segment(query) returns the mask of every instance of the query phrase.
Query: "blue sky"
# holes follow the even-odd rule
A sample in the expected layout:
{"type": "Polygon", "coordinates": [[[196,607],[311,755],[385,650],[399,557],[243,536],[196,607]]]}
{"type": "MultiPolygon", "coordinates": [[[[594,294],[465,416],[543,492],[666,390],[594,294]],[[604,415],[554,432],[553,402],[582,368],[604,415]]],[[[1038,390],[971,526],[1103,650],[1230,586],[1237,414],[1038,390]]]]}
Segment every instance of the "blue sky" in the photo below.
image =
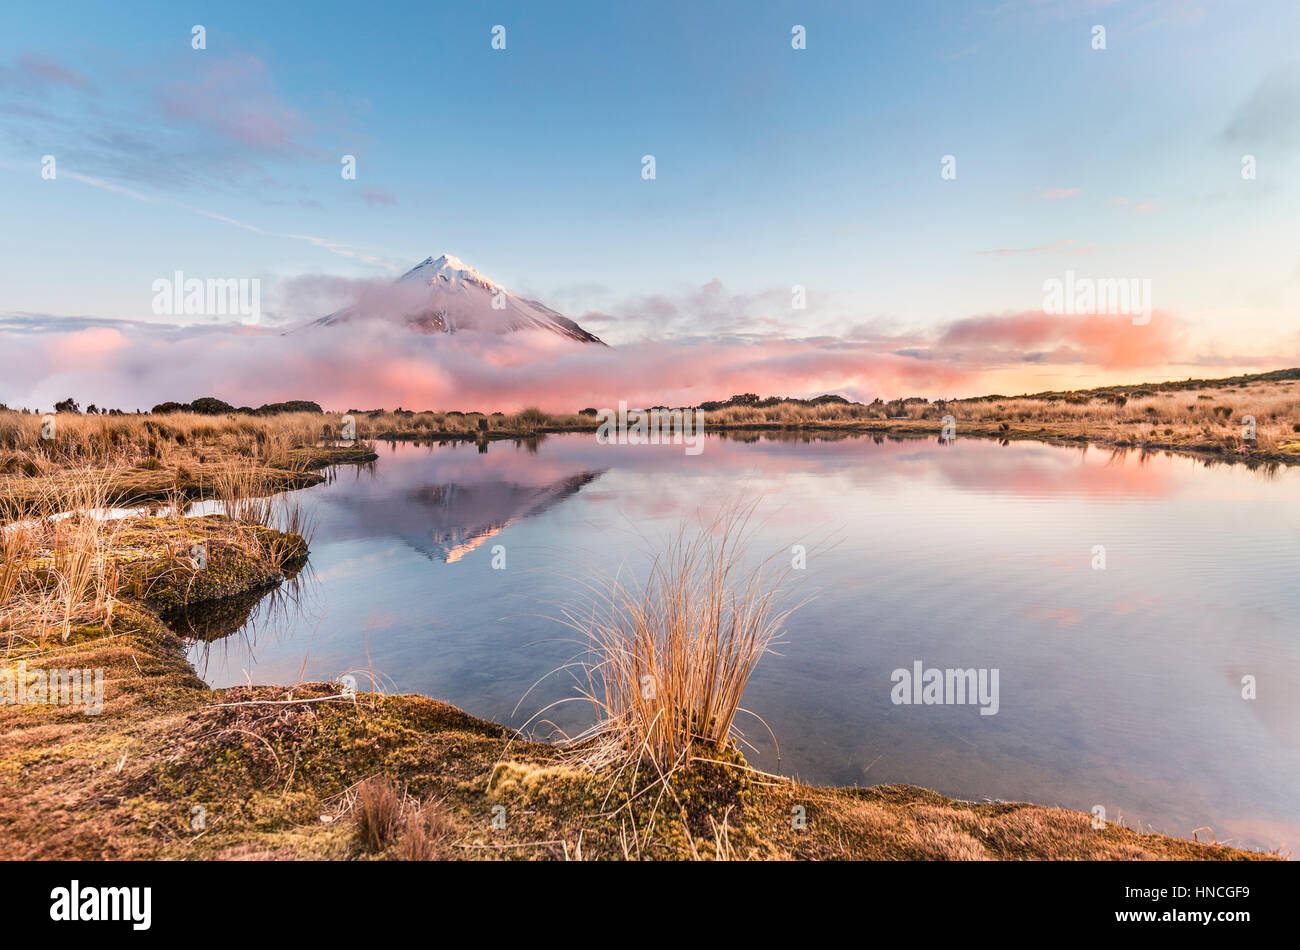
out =
{"type": "MultiPolygon", "coordinates": [[[[150,319],[151,281],[170,274],[259,277],[271,288],[290,276],[380,277],[444,252],[579,319],[591,313],[608,340],[709,336],[718,308],[661,320],[642,302],[655,295],[685,295],[716,280],[734,309],[789,337],[935,334],[955,321],[1040,307],[1043,279],[1075,272],[1152,279],[1155,306],[1178,315],[1189,362],[1271,354],[1296,336],[1299,206],[1292,172],[1300,155],[1300,4],[1286,2],[1073,2],[1012,0],[1002,3],[355,4],[171,3],[8,5],[0,12],[0,204],[5,208],[0,314],[150,319]],[[796,283],[808,287],[809,309],[793,313],[774,301],[796,283]],[[1239,169],[1243,154],[1256,155],[1258,178],[1244,182],[1239,169]],[[342,155],[357,156],[357,180],[340,177],[342,155]],[[791,49],[792,25],[807,27],[807,50],[791,49]],[[956,180],[940,179],[942,156],[956,156],[956,180]],[[39,177],[44,154],[56,156],[58,178],[39,177]],[[206,27],[206,50],[191,49],[192,25],[206,27]],[[506,26],[506,50],[491,49],[493,25],[506,26]],[[657,178],[642,180],[642,155],[655,155],[657,178]],[[1106,50],[1091,48],[1092,26],[1106,27],[1106,50]]],[[[282,299],[277,318],[307,316],[282,299]]]]}

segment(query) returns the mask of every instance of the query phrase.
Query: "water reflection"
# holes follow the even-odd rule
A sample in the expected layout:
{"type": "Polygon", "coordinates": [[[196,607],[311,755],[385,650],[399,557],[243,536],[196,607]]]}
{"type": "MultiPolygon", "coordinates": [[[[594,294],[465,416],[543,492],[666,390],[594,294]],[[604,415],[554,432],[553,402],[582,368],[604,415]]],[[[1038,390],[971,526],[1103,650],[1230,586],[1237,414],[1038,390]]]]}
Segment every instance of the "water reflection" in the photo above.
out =
{"type": "MultiPolygon", "coordinates": [[[[522,519],[540,515],[579,491],[600,476],[600,471],[577,473],[544,485],[531,485],[499,481],[474,484],[429,484],[414,487],[405,495],[409,503],[403,520],[408,527],[390,526],[394,536],[401,537],[418,550],[438,557],[446,563],[455,563],[490,539],[522,519]],[[420,533],[427,528],[427,536],[420,533]]],[[[378,520],[395,513],[386,505],[368,505],[363,503],[354,509],[365,518],[373,511],[378,520]]]]}
{"type": "MultiPolygon", "coordinates": [[[[1180,835],[1209,824],[1219,839],[1269,847],[1297,840],[1300,791],[1300,643],[1293,629],[1300,602],[1293,569],[1300,532],[1300,471],[1225,466],[1170,454],[960,438],[949,447],[928,438],[768,432],[709,437],[703,454],[687,457],[679,446],[601,446],[588,435],[554,436],[533,444],[390,445],[368,473],[341,468],[329,482],[297,493],[317,525],[311,561],[315,574],[291,609],[266,615],[208,654],[205,676],[214,685],[332,678],[347,670],[374,669],[400,690],[432,695],[498,721],[517,724],[573,689],[560,675],[549,679],[513,714],[529,685],[570,658],[577,647],[553,619],[575,593],[566,576],[586,566],[644,568],[646,546],[700,509],[745,495],[762,497],[758,555],[809,545],[807,581],[823,593],[791,619],[779,656],[765,657],[745,697],[782,743],[781,771],[829,784],[912,782],[962,797],[1028,800],[1088,811],[1100,803],[1111,818],[1180,835]],[[898,706],[890,702],[891,671],[918,662],[937,667],[998,668],[1002,695],[998,715],[982,717],[970,707],[898,706]],[[1241,680],[1257,678],[1258,699],[1242,699],[1241,680]],[[1106,569],[1092,568],[1098,545],[1106,550],[1106,569]],[[506,555],[505,570],[493,567],[495,546],[506,555]]],[[[574,703],[548,715],[570,733],[581,728],[590,712],[574,703]]],[[[775,750],[760,727],[750,734],[758,767],[776,768],[775,750]]]]}

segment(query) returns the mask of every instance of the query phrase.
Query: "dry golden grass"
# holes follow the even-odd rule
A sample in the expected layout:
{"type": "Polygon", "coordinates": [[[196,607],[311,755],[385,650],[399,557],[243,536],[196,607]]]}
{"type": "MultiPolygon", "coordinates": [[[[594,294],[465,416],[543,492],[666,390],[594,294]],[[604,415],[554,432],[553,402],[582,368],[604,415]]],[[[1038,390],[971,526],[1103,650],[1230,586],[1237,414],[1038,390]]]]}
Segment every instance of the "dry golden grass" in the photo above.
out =
{"type": "Polygon", "coordinates": [[[447,436],[460,438],[481,437],[514,437],[549,431],[593,431],[599,422],[596,416],[573,413],[545,413],[536,408],[527,408],[516,413],[491,412],[367,412],[353,414],[359,438],[375,440],[398,438],[434,438],[447,436]]]}
{"type": "Polygon", "coordinates": [[[43,437],[43,416],[6,410],[0,412],[0,474],[33,475],[48,474],[70,465],[112,465],[150,469],[172,468],[238,458],[274,468],[293,469],[306,463],[301,448],[337,438],[340,428],[337,414],[289,413],[271,416],[227,415],[214,416],[183,412],[156,415],[148,414],[112,416],[60,413],[54,416],[51,437],[43,437]]]}
{"type": "Polygon", "coordinates": [[[104,495],[114,503],[130,505],[231,495],[231,472],[257,473],[266,480],[265,493],[240,492],[249,502],[277,490],[313,485],[323,479],[314,470],[336,463],[372,461],[374,447],[363,440],[338,441],[337,419],[314,413],[296,413],[273,416],[207,416],[190,413],[129,416],[57,415],[49,439],[43,437],[40,416],[0,410],[0,498],[8,499],[10,507],[33,513],[41,507],[43,496],[70,492],[77,472],[95,468],[106,485],[104,495]]]}
{"type": "Polygon", "coordinates": [[[385,848],[395,836],[401,824],[403,804],[402,799],[390,779],[383,776],[375,776],[364,781],[358,786],[353,811],[357,832],[364,847],[371,852],[377,852],[385,848]]]}
{"type": "Polygon", "coordinates": [[[283,538],[295,536],[310,545],[312,528],[297,498],[278,492],[266,470],[231,459],[219,467],[214,478],[213,499],[220,502],[224,513],[240,524],[272,528],[277,534],[269,541],[264,541],[265,532],[248,532],[248,542],[259,550],[261,559],[272,566],[273,571],[279,572],[286,561],[298,551],[298,542],[286,543],[283,538]]]}
{"type": "Polygon", "coordinates": [[[598,766],[614,762],[646,763],[661,778],[690,763],[692,753],[715,754],[729,748],[736,737],[733,728],[750,675],[797,605],[785,606],[781,586],[787,572],[774,570],[773,557],[747,568],[744,557],[752,539],[748,527],[755,503],[727,508],[700,523],[693,533],[684,525],[653,560],[644,584],[623,574],[605,575],[585,584],[592,595],[583,609],[563,611],[563,622],[581,635],[588,649],[578,693],[592,705],[597,724],[571,741],[587,747],[583,759],[598,766]]]}
{"type": "Polygon", "coordinates": [[[240,526],[242,541],[271,574],[280,573],[289,560],[299,556],[309,527],[295,499],[273,496],[291,471],[317,461],[312,448],[328,434],[319,416],[303,413],[269,417],[216,418],[188,413],[163,416],[57,415],[52,432],[40,416],[3,410],[0,419],[0,629],[13,639],[44,645],[53,636],[64,640],[76,623],[111,627],[119,587],[117,547],[123,521],[107,515],[133,480],[171,470],[152,493],[167,498],[169,517],[180,518],[192,497],[220,500],[240,526]],[[256,526],[276,528],[274,532],[251,530],[256,526]]]}
{"type": "Polygon", "coordinates": [[[421,801],[399,791],[391,779],[383,775],[375,775],[359,784],[355,790],[351,808],[352,818],[360,845],[371,854],[389,851],[389,856],[398,860],[419,861],[435,860],[446,856],[445,843],[455,832],[455,825],[441,802],[428,797],[421,801]]]}
{"type": "MultiPolygon", "coordinates": [[[[111,630],[79,628],[73,638],[38,649],[0,639],[0,668],[22,659],[30,665],[104,670],[104,709],[97,717],[58,705],[0,705],[0,850],[13,859],[441,858],[666,859],[973,859],[981,856],[999,859],[1243,859],[1265,855],[1109,826],[1095,830],[1087,814],[1020,804],[958,802],[916,787],[820,788],[747,770],[737,759],[721,785],[697,762],[679,772],[663,791],[627,799],[608,794],[631,787],[608,772],[575,767],[572,754],[551,745],[524,741],[510,731],[423,696],[344,695],[338,684],[321,683],[208,690],[187,661],[179,635],[139,600],[125,592],[111,630]],[[193,805],[204,805],[210,822],[202,834],[190,826],[193,805]],[[357,775],[374,776],[361,804],[357,775]],[[508,817],[502,828],[489,820],[498,805],[508,817]],[[806,824],[792,825],[795,806],[806,811],[806,824]]],[[[138,546],[167,540],[187,525],[157,518],[137,520],[138,546]]],[[[215,519],[210,529],[233,542],[214,553],[232,567],[241,553],[225,519],[215,519]]]]}
{"type": "Polygon", "coordinates": [[[442,859],[448,856],[447,842],[455,833],[456,827],[449,813],[441,802],[430,798],[406,810],[401,829],[395,843],[395,855],[399,860],[416,861],[426,861],[442,859]]]}
{"type": "Polygon", "coordinates": [[[19,581],[31,555],[34,546],[33,541],[34,527],[25,523],[6,523],[0,526],[0,605],[7,604],[17,589],[19,581]]]}
{"type": "MultiPolygon", "coordinates": [[[[940,432],[945,415],[952,415],[959,435],[1066,439],[1203,452],[1249,451],[1252,455],[1284,458],[1300,451],[1300,379],[1290,370],[1247,377],[1108,387],[1096,390],[941,400],[913,398],[864,404],[832,401],[817,404],[769,399],[753,404],[724,405],[704,413],[706,429],[811,428],[869,431],[940,432]],[[1255,420],[1255,440],[1242,438],[1247,415],[1255,420]]],[[[42,416],[0,409],[0,476],[47,476],[73,465],[117,465],[139,471],[173,471],[182,482],[194,468],[233,459],[278,470],[299,470],[313,463],[310,447],[334,444],[345,432],[344,419],[351,419],[358,440],[526,437],[547,432],[595,431],[600,419],[591,413],[548,413],[528,408],[512,413],[477,411],[363,411],[270,415],[173,413],[112,416],[57,414],[53,439],[42,439],[42,416]]]]}
{"type": "MultiPolygon", "coordinates": [[[[138,534],[138,518],[115,518],[108,494],[118,467],[75,466],[64,471],[59,479],[39,480],[36,495],[0,492],[0,633],[44,646],[52,636],[65,640],[74,625],[90,624],[110,629],[122,582],[118,572],[123,557],[135,556],[125,538],[125,529],[138,534]]],[[[273,494],[264,470],[231,459],[217,467],[214,494],[236,523],[226,532],[251,552],[252,559],[269,575],[281,574],[290,561],[299,558],[312,530],[296,498],[273,494]]],[[[170,500],[163,518],[172,523],[181,518],[190,502],[178,496],[170,500]]],[[[188,551],[176,563],[189,562],[188,551]]]]}
{"type": "Polygon", "coordinates": [[[6,496],[0,495],[0,544],[5,562],[0,570],[0,630],[13,634],[18,630],[42,645],[53,634],[65,639],[74,622],[92,622],[110,626],[118,583],[117,563],[112,554],[120,522],[104,517],[106,508],[103,473],[93,467],[74,470],[57,491],[49,491],[39,499],[34,516],[29,508],[21,518],[6,496]]]}
{"type": "Polygon", "coordinates": [[[779,427],[939,433],[947,416],[951,416],[957,435],[1062,439],[1201,452],[1235,452],[1280,459],[1300,451],[1300,380],[1285,378],[1247,378],[1174,384],[1139,385],[1008,398],[999,396],[954,400],[908,399],[868,404],[828,403],[814,406],[783,402],[767,405],[729,405],[706,414],[707,428],[779,427]],[[1254,419],[1254,439],[1247,437],[1246,423],[1254,419]]]}

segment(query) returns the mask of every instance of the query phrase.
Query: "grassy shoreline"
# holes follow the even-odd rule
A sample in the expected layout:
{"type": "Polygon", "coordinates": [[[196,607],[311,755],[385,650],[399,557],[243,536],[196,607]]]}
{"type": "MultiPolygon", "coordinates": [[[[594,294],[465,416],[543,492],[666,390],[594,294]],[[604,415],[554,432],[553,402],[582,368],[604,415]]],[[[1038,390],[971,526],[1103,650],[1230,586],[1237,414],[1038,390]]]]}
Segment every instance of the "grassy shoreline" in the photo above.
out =
{"type": "MultiPolygon", "coordinates": [[[[1107,387],[1090,390],[930,401],[918,398],[861,404],[830,396],[809,400],[760,399],[752,394],[703,405],[704,431],[717,433],[778,432],[799,435],[941,436],[947,424],[955,438],[975,437],[1170,452],[1215,461],[1287,465],[1300,462],[1300,368],[1238,377],[1107,387]]],[[[0,408],[0,493],[82,464],[105,467],[118,463],[121,500],[159,500],[173,490],[200,498],[223,468],[242,463],[270,470],[281,489],[319,482],[318,470],[335,462],[373,461],[373,441],[519,441],[559,433],[595,433],[602,422],[593,409],[578,413],[546,413],[534,408],[515,413],[407,411],[290,412],[274,415],[171,413],[115,416],[64,414],[45,416],[0,408]],[[44,421],[53,425],[52,438],[44,437],[44,421]]]]}
{"type": "MultiPolygon", "coordinates": [[[[39,703],[0,704],[0,840],[11,858],[353,858],[1184,859],[1235,860],[1279,857],[1108,825],[1095,830],[1088,814],[1023,803],[958,801],[918,787],[828,788],[753,771],[731,744],[697,748],[689,764],[658,784],[613,766],[594,767],[573,750],[523,739],[508,729],[422,695],[347,694],[337,682],[208,689],[185,656],[186,639],[217,640],[241,627],[258,601],[306,563],[309,541],[294,519],[272,527],[272,511],[255,500],[266,492],[318,482],[320,466],[374,460],[370,444],[335,445],[336,416],[217,420],[189,415],[136,419],[86,417],[60,426],[65,441],[31,442],[31,417],[0,431],[0,489],[7,559],[0,599],[0,677],[34,669],[103,670],[104,711],[90,716],[75,706],[39,703]],[[53,512],[148,501],[168,502],[169,516],[121,518],[108,530],[81,516],[55,523],[53,512]],[[236,516],[180,517],[183,500],[220,498],[236,516]],[[19,522],[34,510],[42,519],[37,530],[19,522]]],[[[797,429],[913,435],[937,432],[929,419],[810,419],[797,429]]],[[[445,438],[527,438],[545,431],[543,419],[530,415],[527,433],[511,433],[503,416],[486,434],[475,424],[445,438]]],[[[738,417],[734,429],[763,429],[764,423],[738,417]]],[[[1042,438],[1008,428],[995,438],[1042,438]]],[[[386,437],[358,420],[361,438],[386,437]]],[[[424,428],[413,439],[440,438],[424,428]]],[[[959,435],[985,434],[974,424],[959,435]]]]}
{"type": "MultiPolygon", "coordinates": [[[[1004,425],[1000,423],[972,423],[961,429],[959,437],[991,439],[1005,442],[1026,441],[1068,446],[1084,445],[1113,450],[1137,450],[1145,452],[1167,452],[1208,461],[1244,464],[1250,466],[1269,463],[1300,464],[1300,440],[1287,442],[1280,448],[1262,451],[1245,446],[1226,445],[1223,440],[1179,441],[1093,434],[1061,426],[1004,425]]],[[[836,421],[715,423],[706,419],[704,432],[717,434],[774,433],[820,436],[880,435],[900,438],[941,437],[944,425],[936,420],[836,421]]],[[[599,425],[543,425],[528,429],[493,431],[484,435],[454,430],[389,429],[375,432],[374,440],[390,442],[458,441],[463,442],[519,441],[550,434],[595,433],[599,425]]]]}
{"type": "MultiPolygon", "coordinates": [[[[906,437],[940,437],[950,416],[955,436],[1044,442],[1061,445],[1091,445],[1114,450],[1164,451],[1208,461],[1250,464],[1300,464],[1300,368],[1236,377],[1102,387],[1090,390],[1040,393],[1016,397],[988,396],[949,400],[903,399],[862,404],[838,400],[785,400],[736,397],[723,404],[704,404],[704,431],[713,433],[778,432],[793,435],[876,435],[906,437]]],[[[546,434],[596,433],[601,420],[593,414],[548,414],[534,409],[512,414],[464,412],[358,412],[354,414],[361,437],[381,441],[473,441],[524,440],[546,434]]]]}
{"type": "Polygon", "coordinates": [[[66,636],[36,642],[9,631],[0,640],[0,676],[18,669],[103,669],[105,685],[102,713],[88,716],[76,705],[0,704],[0,843],[11,858],[209,859],[289,858],[902,859],[1259,859],[1269,855],[1135,831],[1111,824],[1095,830],[1089,814],[1022,803],[962,802],[916,786],[826,789],[750,770],[733,747],[705,748],[658,790],[616,768],[592,769],[558,746],[523,740],[511,731],[428,697],[345,691],[337,682],[208,689],[186,657],[184,636],[217,639],[239,628],[258,599],[307,560],[303,538],[214,516],[183,519],[136,517],[120,526],[111,557],[122,568],[110,618],[73,623],[66,636]],[[206,546],[207,566],[201,574],[188,569],[184,553],[197,542],[206,546]],[[198,631],[183,607],[208,606],[198,631]],[[273,563],[265,557],[267,540],[286,549],[273,563]]]}
{"type": "Polygon", "coordinates": [[[734,749],[717,749],[674,776],[662,792],[637,798],[627,776],[583,768],[557,746],[521,740],[512,731],[422,695],[347,694],[337,682],[208,689],[186,659],[180,630],[164,621],[167,608],[194,598],[233,597],[275,585],[236,526],[220,515],[179,522],[142,518],[130,526],[137,550],[152,538],[163,553],[201,536],[208,544],[212,580],[201,595],[180,582],[161,554],[137,595],[124,587],[111,624],[79,624],[68,638],[39,649],[12,640],[0,654],[0,668],[102,668],[106,675],[103,713],[90,717],[74,706],[0,704],[0,840],[10,858],[446,858],[451,859],[538,858],[1196,859],[1224,860],[1263,858],[1267,855],[1110,826],[1094,831],[1088,814],[1021,803],[965,803],[917,787],[823,788],[749,770],[734,749]],[[377,807],[362,793],[381,776],[398,814],[409,813],[372,844],[361,831],[377,807]],[[410,816],[435,814],[435,831],[413,832],[410,816]]]}

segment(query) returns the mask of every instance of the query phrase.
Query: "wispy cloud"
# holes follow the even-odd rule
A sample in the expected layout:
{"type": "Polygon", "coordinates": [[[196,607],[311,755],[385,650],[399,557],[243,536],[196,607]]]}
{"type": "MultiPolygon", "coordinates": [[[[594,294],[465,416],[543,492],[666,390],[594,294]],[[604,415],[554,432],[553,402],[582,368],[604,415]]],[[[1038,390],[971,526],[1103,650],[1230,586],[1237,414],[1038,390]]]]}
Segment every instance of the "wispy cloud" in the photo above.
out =
{"type": "Polygon", "coordinates": [[[305,198],[307,185],[291,171],[303,162],[338,162],[332,143],[343,137],[358,154],[368,139],[349,127],[349,117],[332,112],[325,121],[282,95],[269,64],[257,56],[207,53],[140,65],[99,65],[94,76],[47,56],[27,53],[0,67],[0,113],[14,119],[0,128],[0,135],[15,153],[44,154],[57,142],[57,159],[100,179],[145,184],[155,190],[237,191],[270,204],[282,204],[296,193],[305,198]]]}
{"type": "Polygon", "coordinates": [[[1083,189],[1078,187],[1041,187],[1038,191],[1039,198],[1046,200],[1062,200],[1074,197],[1082,193],[1083,189]]]}
{"type": "Polygon", "coordinates": [[[1268,73],[1248,98],[1232,116],[1220,134],[1221,140],[1229,144],[1245,147],[1256,147],[1262,144],[1290,146],[1300,140],[1300,64],[1293,61],[1268,73]]]}
{"type": "Polygon", "coordinates": [[[1048,363],[1058,365],[1084,363],[1108,369],[1161,365],[1181,355],[1183,331],[1180,322],[1167,313],[1154,313],[1150,324],[1134,325],[1131,320],[1101,315],[1059,315],[1035,310],[1018,313],[972,317],[947,325],[929,349],[931,357],[967,364],[990,366],[1018,362],[1048,363]]]}
{"type": "Polygon", "coordinates": [[[346,243],[312,235],[275,231],[241,221],[229,216],[210,211],[167,198],[151,196],[130,188],[60,167],[58,174],[95,188],[145,203],[175,207],[256,234],[272,237],[305,242],[339,256],[354,259],[397,273],[400,268],[389,260],[346,243]]]}
{"type": "Polygon", "coordinates": [[[1113,206],[1127,208],[1139,214],[1149,214],[1156,213],[1159,209],[1158,204],[1154,201],[1148,200],[1132,201],[1124,197],[1113,197],[1106,200],[1106,203],[1113,206]]]}
{"type": "Polygon", "coordinates": [[[803,288],[801,309],[795,309],[797,296],[793,285],[773,287],[751,292],[730,291],[718,278],[701,285],[667,288],[662,292],[643,295],[617,296],[587,288],[576,289],[570,299],[560,299],[561,310],[568,304],[578,322],[616,326],[618,342],[655,339],[670,339],[680,343],[737,342],[784,338],[801,335],[808,325],[806,318],[824,308],[828,300],[815,288],[803,288]],[[572,305],[578,300],[585,302],[586,310],[572,305]],[[592,307],[593,298],[600,302],[592,307]]]}
{"type": "Polygon", "coordinates": [[[89,93],[98,92],[88,75],[48,57],[29,52],[20,55],[12,66],[0,68],[0,89],[19,90],[26,94],[42,95],[58,87],[67,87],[89,93]]]}
{"type": "Polygon", "coordinates": [[[999,257],[1032,254],[1041,254],[1056,251],[1069,251],[1079,253],[1090,252],[1095,249],[1093,245],[1084,243],[1073,239],[1066,239],[1046,244],[1022,248],[1003,248],[980,250],[975,253],[984,256],[992,256],[999,257]]]}

